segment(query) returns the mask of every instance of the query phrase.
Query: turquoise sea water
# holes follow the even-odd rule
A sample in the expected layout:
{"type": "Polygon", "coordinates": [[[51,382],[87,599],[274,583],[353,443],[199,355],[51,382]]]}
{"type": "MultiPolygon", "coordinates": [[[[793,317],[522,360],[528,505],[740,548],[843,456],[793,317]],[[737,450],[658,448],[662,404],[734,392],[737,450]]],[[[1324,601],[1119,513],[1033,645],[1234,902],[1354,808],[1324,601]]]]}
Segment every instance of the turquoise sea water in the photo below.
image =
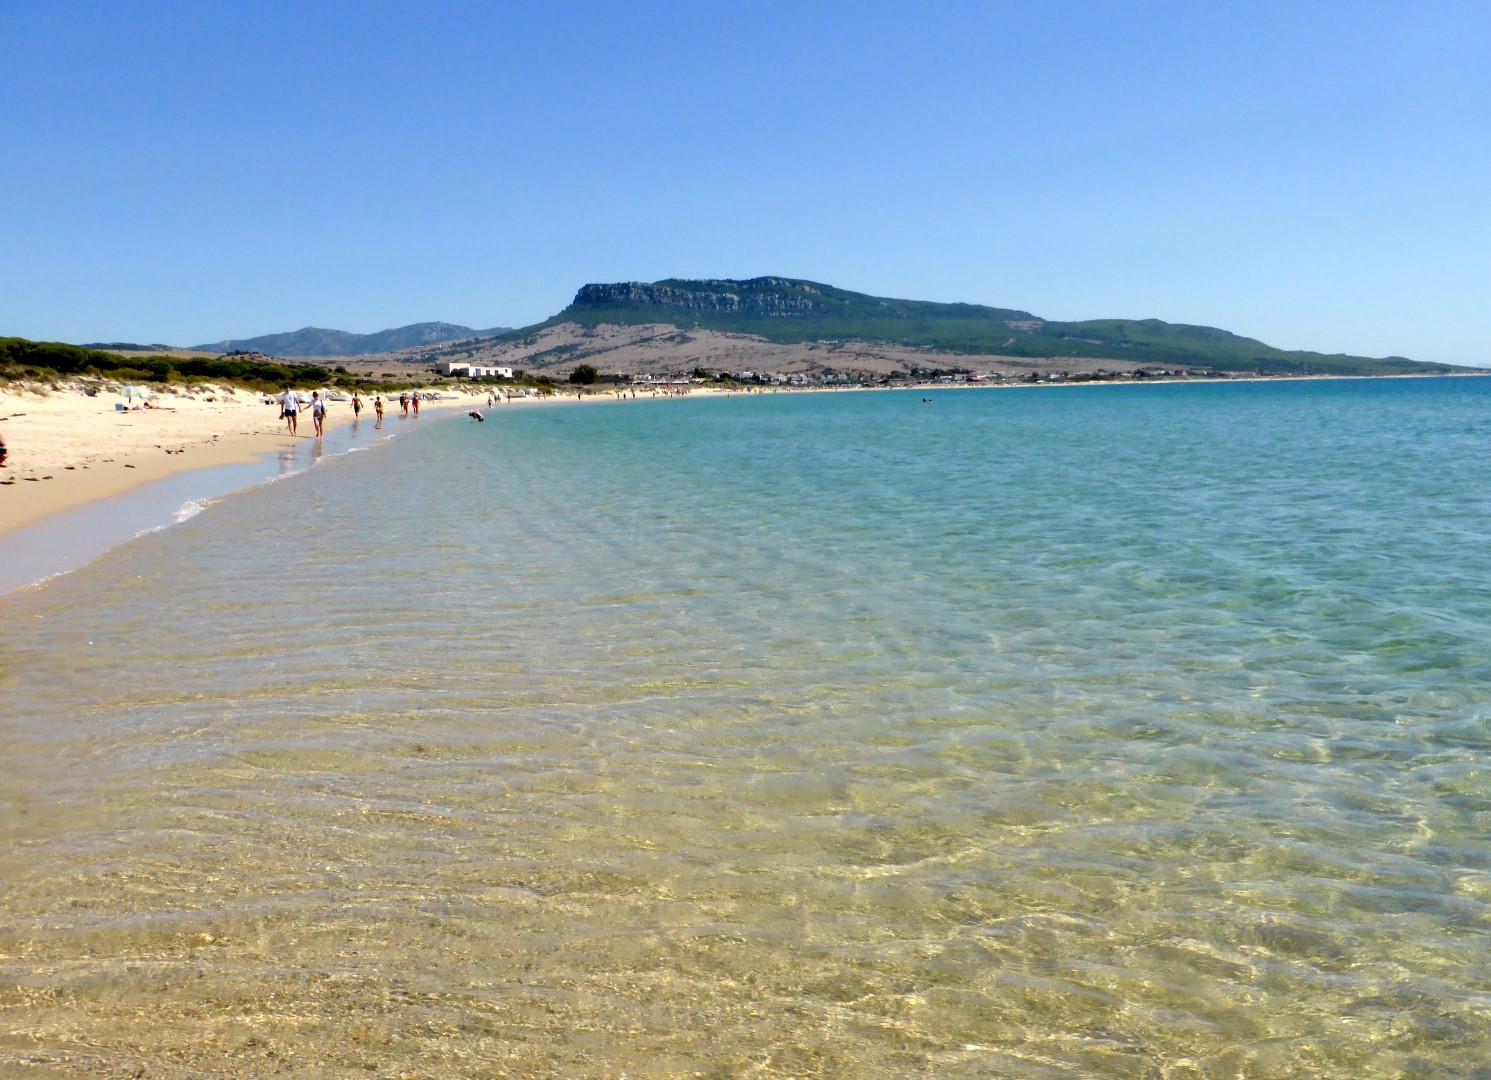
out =
{"type": "Polygon", "coordinates": [[[495,410],[487,423],[443,422],[228,500],[40,588],[1,600],[0,701],[0,1063],[156,1074],[635,1076],[1491,1076],[1491,379],[1465,378],[774,396],[495,410]]]}

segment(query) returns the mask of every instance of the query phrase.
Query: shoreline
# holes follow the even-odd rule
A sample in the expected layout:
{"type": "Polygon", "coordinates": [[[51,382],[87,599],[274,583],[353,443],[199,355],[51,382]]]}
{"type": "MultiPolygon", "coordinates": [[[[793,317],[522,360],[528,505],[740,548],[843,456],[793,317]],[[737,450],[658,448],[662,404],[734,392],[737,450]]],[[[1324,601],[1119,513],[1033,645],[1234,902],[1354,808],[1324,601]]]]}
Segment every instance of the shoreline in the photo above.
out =
{"type": "MultiPolygon", "coordinates": [[[[333,457],[382,441],[417,421],[400,419],[396,401],[379,429],[368,405],[355,421],[348,402],[334,402],[326,420],[323,440],[304,433],[312,424],[308,416],[295,437],[286,433],[275,404],[261,404],[258,395],[241,391],[227,398],[219,388],[192,399],[162,395],[168,405],[123,413],[113,409],[113,396],[90,397],[77,390],[54,390],[45,394],[0,392],[0,429],[11,455],[0,475],[0,598],[84,565],[138,535],[182,521],[207,504],[263,483],[312,468],[325,455],[333,457]]],[[[424,403],[424,414],[434,422],[476,406],[477,398],[463,396],[424,403]]]]}
{"type": "MultiPolygon", "coordinates": [[[[323,449],[314,435],[286,433],[275,404],[262,404],[258,393],[197,386],[197,395],[161,395],[165,407],[124,412],[113,409],[114,395],[90,397],[75,387],[43,392],[0,390],[0,436],[5,436],[11,460],[0,472],[0,562],[10,573],[0,573],[0,598],[86,564],[137,535],[182,520],[183,506],[215,501],[280,476],[304,471],[320,460],[323,449]]],[[[1210,383],[1487,377],[1483,372],[1445,375],[1385,376],[1308,375],[1233,379],[1181,379],[925,384],[900,386],[693,388],[686,394],[644,393],[631,400],[621,393],[595,392],[580,399],[565,393],[506,401],[487,412],[493,419],[509,406],[593,403],[877,390],[910,392],[1172,385],[1199,382],[1210,383]]],[[[324,423],[331,456],[373,444],[395,433],[394,426],[416,421],[400,418],[396,399],[385,411],[384,431],[375,435],[370,403],[355,423],[349,402],[335,401],[324,423]]],[[[442,399],[423,403],[425,415],[437,420],[472,408],[485,410],[486,389],[441,388],[442,399]]]]}
{"type": "Polygon", "coordinates": [[[0,391],[0,436],[5,436],[10,458],[0,480],[0,536],[83,505],[120,496],[138,487],[187,470],[247,462],[296,444],[276,419],[278,414],[244,391],[227,398],[217,387],[202,396],[160,396],[153,399],[170,403],[157,408],[119,412],[114,406],[116,394],[90,397],[78,390],[0,391]]]}
{"type": "MultiPolygon", "coordinates": [[[[89,396],[77,389],[54,389],[44,393],[0,389],[0,432],[10,453],[6,468],[0,470],[0,537],[79,507],[122,496],[139,487],[183,472],[251,462],[315,444],[308,415],[295,436],[288,435],[276,404],[262,404],[257,393],[205,386],[198,394],[154,395],[152,400],[165,402],[157,408],[119,412],[114,406],[117,395],[89,396]]],[[[349,402],[334,402],[325,421],[327,438],[354,421],[349,402]]],[[[426,402],[425,411],[431,415],[472,406],[479,398],[462,396],[458,399],[426,402]]],[[[396,403],[385,411],[385,423],[399,421],[396,403]]],[[[365,404],[360,422],[372,421],[371,401],[365,404]]]]}
{"type": "MultiPolygon", "coordinates": [[[[169,404],[156,409],[119,412],[113,406],[116,395],[88,396],[75,387],[45,391],[0,389],[0,437],[6,441],[10,460],[0,471],[0,540],[12,532],[76,508],[125,495],[135,488],[188,471],[246,463],[315,443],[313,434],[288,434],[274,404],[261,404],[255,392],[207,386],[197,395],[158,395],[169,404]]],[[[1097,381],[1081,380],[915,384],[910,386],[732,387],[695,387],[685,394],[648,393],[631,400],[681,400],[696,397],[879,390],[920,391],[1068,388],[1092,386],[1152,386],[1194,383],[1264,383],[1304,381],[1486,377],[1482,371],[1440,375],[1362,376],[1321,375],[1097,381]]],[[[486,391],[448,388],[435,391],[448,397],[424,403],[425,413],[435,415],[458,409],[485,409],[486,391]]],[[[520,398],[493,408],[496,414],[510,405],[618,403],[629,399],[603,391],[578,399],[562,392],[543,398],[520,398]]],[[[324,423],[328,435],[353,422],[349,403],[335,402],[324,423]]],[[[399,421],[396,401],[384,409],[386,422],[399,421]]],[[[370,401],[364,408],[363,420],[373,416],[370,401]]]]}
{"type": "MultiPolygon", "coordinates": [[[[269,455],[293,453],[296,448],[315,446],[309,415],[303,416],[296,436],[288,435],[275,403],[263,404],[257,392],[205,385],[191,388],[196,393],[153,394],[151,400],[164,402],[159,408],[118,411],[114,406],[120,395],[102,392],[90,397],[80,387],[0,389],[0,434],[7,446],[10,460],[0,471],[0,544],[11,534],[79,508],[122,497],[137,488],[187,472],[255,462],[269,455]]],[[[474,408],[486,412],[487,391],[461,387],[430,390],[441,398],[422,402],[423,414],[431,418],[474,408]]],[[[546,404],[592,404],[619,400],[608,393],[591,393],[582,400],[562,392],[544,397],[520,397],[494,405],[488,415],[500,416],[502,409],[546,404]]],[[[328,439],[354,420],[349,402],[334,400],[324,423],[328,439]]],[[[402,423],[396,399],[385,400],[385,424],[402,423]]],[[[368,398],[358,422],[371,427],[375,415],[368,398]]],[[[697,397],[718,391],[702,390],[697,397]]]]}

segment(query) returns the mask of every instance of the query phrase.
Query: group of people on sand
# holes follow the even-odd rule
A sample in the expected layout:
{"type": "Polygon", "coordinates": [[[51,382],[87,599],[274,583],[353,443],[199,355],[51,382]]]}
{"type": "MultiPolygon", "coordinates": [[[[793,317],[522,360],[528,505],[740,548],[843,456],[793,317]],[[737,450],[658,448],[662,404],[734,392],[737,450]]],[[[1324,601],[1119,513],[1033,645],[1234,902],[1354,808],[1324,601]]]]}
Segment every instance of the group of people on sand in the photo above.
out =
{"type": "MultiPolygon", "coordinates": [[[[298,421],[300,413],[308,410],[312,417],[315,438],[321,438],[324,434],[324,425],[328,407],[327,398],[318,391],[313,391],[308,399],[301,393],[287,386],[278,399],[281,409],[280,418],[286,422],[288,434],[295,437],[298,432],[298,421]]],[[[399,401],[403,417],[408,417],[412,406],[414,417],[419,415],[419,394],[412,392],[400,393],[399,401]]],[[[375,395],[372,403],[376,418],[375,427],[381,427],[384,415],[384,403],[380,395],[375,395]]],[[[365,403],[358,393],[354,391],[351,400],[354,421],[359,418],[365,403]]]]}
{"type": "MultiPolygon", "coordinates": [[[[375,395],[373,402],[376,418],[375,428],[381,427],[384,411],[384,405],[380,395],[375,395]]],[[[352,407],[354,415],[354,422],[358,419],[363,408],[363,402],[358,393],[354,391],[352,397],[352,407]]]]}
{"type": "MultiPolygon", "coordinates": [[[[510,404],[516,395],[510,390],[502,391],[488,391],[486,399],[487,408],[490,408],[505,401],[510,404]]],[[[520,390],[516,396],[520,398],[536,395],[536,390],[520,390]]]]}

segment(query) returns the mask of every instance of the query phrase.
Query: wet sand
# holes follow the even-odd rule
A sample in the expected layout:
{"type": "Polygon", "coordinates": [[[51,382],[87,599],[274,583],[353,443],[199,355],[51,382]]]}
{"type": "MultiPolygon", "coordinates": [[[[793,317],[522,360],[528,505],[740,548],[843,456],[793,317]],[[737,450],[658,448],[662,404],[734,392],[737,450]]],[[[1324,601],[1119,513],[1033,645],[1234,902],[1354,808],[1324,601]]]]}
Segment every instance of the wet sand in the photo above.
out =
{"type": "Polygon", "coordinates": [[[153,395],[160,408],[116,410],[115,403],[126,404],[126,398],[102,392],[93,398],[74,388],[37,392],[12,388],[0,393],[0,433],[9,448],[8,467],[0,472],[0,534],[70,509],[118,495],[180,471],[252,460],[258,454],[273,452],[292,443],[274,405],[261,404],[257,394],[214,387],[193,393],[153,395]]]}
{"type": "MultiPolygon", "coordinates": [[[[101,391],[91,398],[77,385],[40,392],[12,387],[0,392],[0,434],[9,449],[8,466],[0,471],[0,534],[82,506],[122,495],[137,487],[185,471],[245,462],[315,441],[310,415],[303,416],[296,437],[288,434],[277,404],[251,391],[213,386],[182,388],[177,392],[153,394],[150,399],[158,408],[117,410],[116,404],[129,404],[123,396],[101,391]]],[[[332,401],[325,424],[328,433],[353,419],[350,401],[332,401]]],[[[427,413],[468,407],[479,398],[463,396],[425,404],[427,413]]],[[[386,416],[398,417],[396,397],[389,408],[385,400],[386,416]]],[[[361,414],[366,421],[374,418],[370,398],[361,414]]]]}

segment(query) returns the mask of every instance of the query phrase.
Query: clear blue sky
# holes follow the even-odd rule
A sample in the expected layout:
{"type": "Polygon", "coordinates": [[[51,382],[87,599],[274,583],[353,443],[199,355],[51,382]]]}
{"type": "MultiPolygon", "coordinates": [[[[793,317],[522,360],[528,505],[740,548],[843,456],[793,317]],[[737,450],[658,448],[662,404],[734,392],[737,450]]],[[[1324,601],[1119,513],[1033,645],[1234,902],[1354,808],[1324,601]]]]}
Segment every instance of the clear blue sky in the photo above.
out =
{"type": "Polygon", "coordinates": [[[529,324],[556,312],[583,282],[783,274],[881,295],[1023,308],[1048,318],[1149,317],[1219,326],[1284,347],[1491,365],[1491,3],[1348,2],[732,3],[78,3],[67,0],[0,0],[0,336],[186,344],[317,326],[365,332],[434,318],[480,327],[529,324]]]}

